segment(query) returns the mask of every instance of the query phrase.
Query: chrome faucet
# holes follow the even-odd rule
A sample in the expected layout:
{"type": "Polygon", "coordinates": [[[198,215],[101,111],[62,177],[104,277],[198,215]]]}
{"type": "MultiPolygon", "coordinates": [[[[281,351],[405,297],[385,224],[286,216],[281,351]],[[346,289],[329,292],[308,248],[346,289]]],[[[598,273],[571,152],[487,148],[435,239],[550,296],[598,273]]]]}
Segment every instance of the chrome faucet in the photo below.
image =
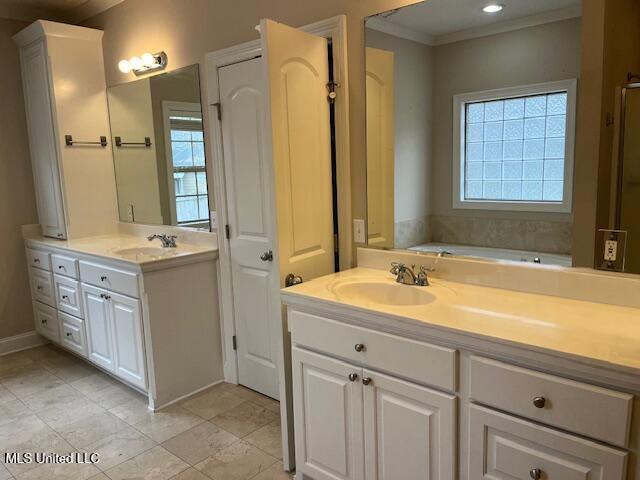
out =
{"type": "Polygon", "coordinates": [[[406,285],[429,286],[428,274],[430,270],[425,266],[420,266],[418,274],[414,273],[415,265],[409,266],[402,263],[392,262],[390,273],[397,276],[396,278],[396,282],[406,285]]]}
{"type": "Polygon", "coordinates": [[[176,248],[177,246],[176,242],[177,236],[173,235],[159,234],[155,234],[147,237],[148,242],[158,238],[161,242],[163,248],[176,248]]]}

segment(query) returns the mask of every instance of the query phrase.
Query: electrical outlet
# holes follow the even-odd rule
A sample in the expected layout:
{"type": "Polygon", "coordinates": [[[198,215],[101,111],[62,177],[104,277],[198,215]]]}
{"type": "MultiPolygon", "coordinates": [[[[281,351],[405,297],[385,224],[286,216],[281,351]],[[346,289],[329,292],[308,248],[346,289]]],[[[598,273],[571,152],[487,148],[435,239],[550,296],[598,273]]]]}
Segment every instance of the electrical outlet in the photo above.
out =
{"type": "Polygon", "coordinates": [[[617,259],[617,254],[618,244],[617,240],[605,240],[604,257],[605,261],[615,262],[617,259]]]}
{"type": "Polygon", "coordinates": [[[362,219],[353,219],[354,237],[354,242],[362,244],[366,243],[365,228],[365,221],[362,219]]]}
{"type": "Polygon", "coordinates": [[[217,230],[218,226],[217,221],[217,212],[215,211],[210,211],[210,215],[211,229],[213,230],[217,230]]]}

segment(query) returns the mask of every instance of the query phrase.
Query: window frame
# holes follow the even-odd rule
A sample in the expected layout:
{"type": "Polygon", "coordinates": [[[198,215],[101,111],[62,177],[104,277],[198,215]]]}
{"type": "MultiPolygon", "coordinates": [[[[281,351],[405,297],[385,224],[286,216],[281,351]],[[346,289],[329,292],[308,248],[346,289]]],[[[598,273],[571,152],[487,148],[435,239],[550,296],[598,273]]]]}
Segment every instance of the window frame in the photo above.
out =
{"type": "MultiPolygon", "coordinates": [[[[199,115],[202,121],[202,131],[204,136],[204,122],[202,110],[200,103],[190,102],[183,102],[164,100],[162,104],[165,144],[165,155],[167,163],[167,178],[170,200],[170,205],[171,221],[173,225],[182,226],[195,226],[204,224],[210,222],[211,213],[208,207],[208,217],[193,221],[179,223],[177,220],[177,196],[175,192],[174,177],[174,172],[186,173],[195,172],[204,172],[207,185],[207,200],[209,203],[209,195],[208,174],[206,158],[206,146],[203,138],[203,145],[205,152],[205,166],[198,166],[174,168],[173,162],[171,132],[172,130],[170,117],[174,114],[187,112],[191,112],[199,115]]],[[[179,197],[195,197],[206,196],[203,194],[198,194],[194,195],[180,195],[179,197]]]]}
{"type": "Polygon", "coordinates": [[[574,159],[576,120],[577,90],[577,79],[564,80],[460,94],[453,96],[453,154],[452,197],[454,209],[476,209],[500,211],[521,211],[571,213],[572,208],[574,159]],[[552,201],[510,200],[464,199],[465,165],[466,119],[464,114],[467,104],[471,103],[557,93],[567,91],[565,155],[563,186],[563,202],[552,201]]]}

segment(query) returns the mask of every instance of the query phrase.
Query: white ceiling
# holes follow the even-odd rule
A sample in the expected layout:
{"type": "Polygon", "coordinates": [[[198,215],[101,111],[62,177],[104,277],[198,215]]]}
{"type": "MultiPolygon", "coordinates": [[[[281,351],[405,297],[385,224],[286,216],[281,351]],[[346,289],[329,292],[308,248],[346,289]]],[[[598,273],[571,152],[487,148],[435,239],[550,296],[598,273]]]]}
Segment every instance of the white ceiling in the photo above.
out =
{"type": "Polygon", "coordinates": [[[426,0],[413,5],[377,15],[371,25],[387,23],[396,27],[414,32],[426,40],[424,43],[446,43],[445,40],[459,37],[461,32],[471,32],[497,28],[500,24],[509,25],[522,24],[524,19],[532,20],[537,19],[536,23],[544,23],[555,20],[580,16],[581,0],[426,0]],[[481,10],[484,6],[496,3],[501,4],[505,7],[499,14],[486,14],[481,10]]]}
{"type": "Polygon", "coordinates": [[[110,8],[125,0],[0,0],[0,17],[29,21],[38,19],[42,19],[71,22],[78,22],[90,17],[110,8]]]}

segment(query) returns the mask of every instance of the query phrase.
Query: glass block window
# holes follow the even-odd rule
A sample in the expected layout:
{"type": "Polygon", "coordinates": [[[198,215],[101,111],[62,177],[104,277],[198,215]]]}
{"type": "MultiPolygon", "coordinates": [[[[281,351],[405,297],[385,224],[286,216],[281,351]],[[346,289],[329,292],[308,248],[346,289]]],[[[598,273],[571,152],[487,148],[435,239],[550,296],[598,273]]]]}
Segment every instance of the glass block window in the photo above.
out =
{"type": "Polygon", "coordinates": [[[571,178],[572,150],[574,121],[569,117],[575,110],[575,95],[571,82],[557,82],[553,87],[558,87],[558,83],[566,84],[568,88],[525,87],[500,91],[462,95],[454,98],[460,116],[459,149],[460,168],[458,177],[460,188],[458,203],[472,203],[493,202],[494,209],[510,209],[506,204],[518,204],[520,209],[527,203],[529,210],[536,210],[535,205],[563,206],[570,204],[570,185],[565,185],[565,178],[571,178]]]}

